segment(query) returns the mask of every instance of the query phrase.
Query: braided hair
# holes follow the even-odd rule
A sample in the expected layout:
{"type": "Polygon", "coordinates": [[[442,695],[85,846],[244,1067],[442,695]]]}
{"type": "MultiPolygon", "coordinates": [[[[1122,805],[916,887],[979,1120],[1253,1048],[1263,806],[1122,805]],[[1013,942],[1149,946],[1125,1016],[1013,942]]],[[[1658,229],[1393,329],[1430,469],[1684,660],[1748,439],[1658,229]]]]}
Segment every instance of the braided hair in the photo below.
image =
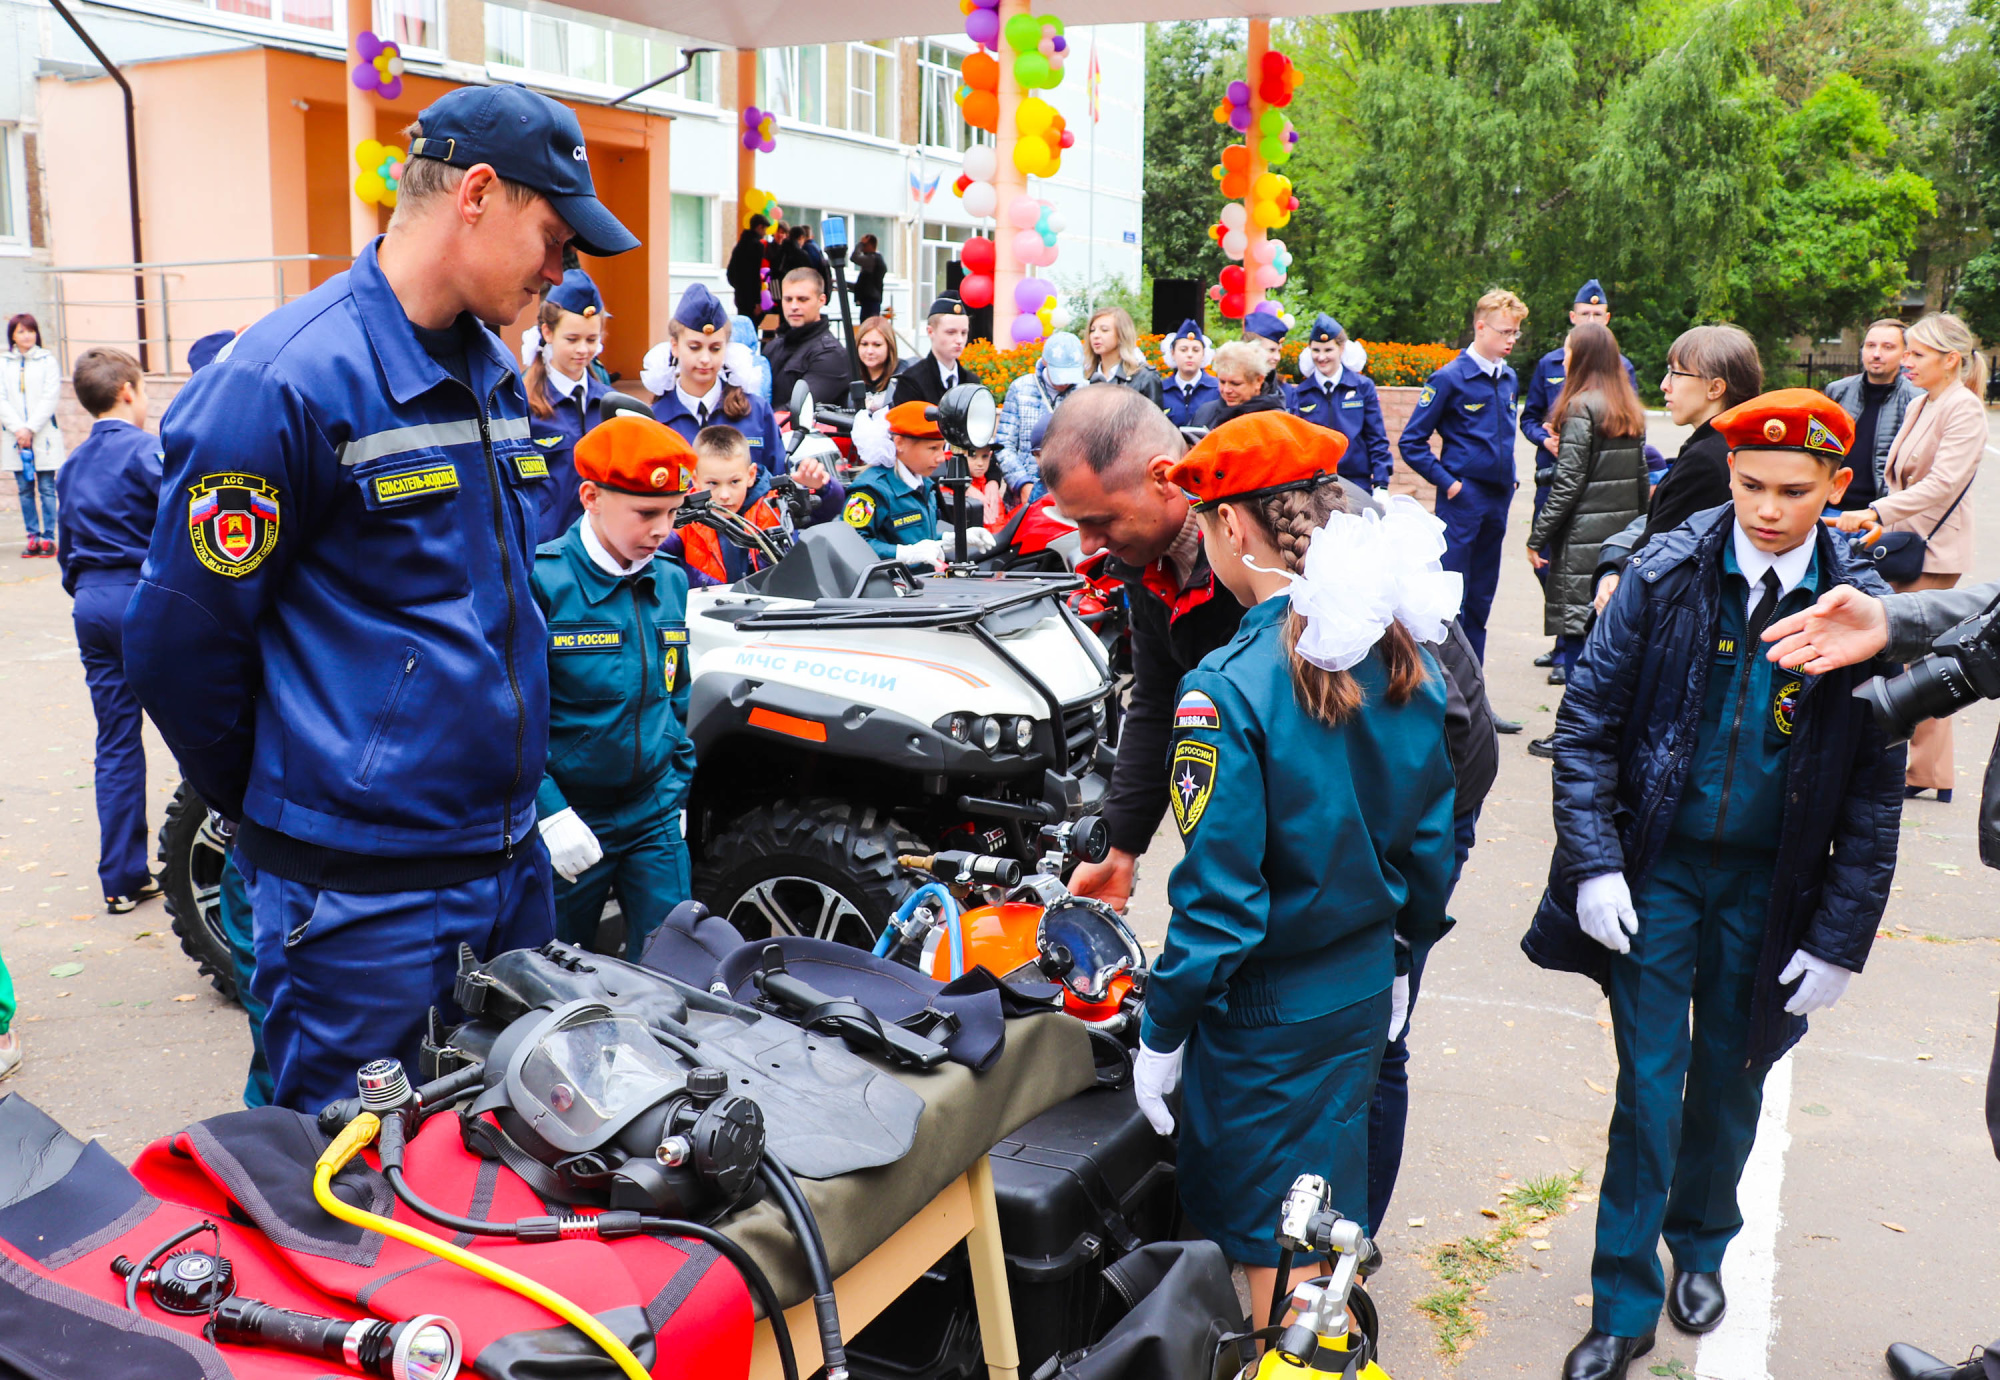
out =
{"type": "MultiPolygon", "coordinates": [[[[1288,573],[1301,573],[1313,535],[1333,513],[1350,511],[1339,485],[1330,483],[1306,490],[1290,490],[1269,494],[1239,506],[1239,511],[1270,538],[1288,573]]],[[[1334,727],[1352,717],[1365,704],[1363,691],[1349,671],[1330,671],[1305,659],[1296,650],[1306,622],[1295,608],[1287,612],[1282,635],[1296,702],[1315,720],[1334,727]]],[[[1389,676],[1385,699],[1393,706],[1405,705],[1427,679],[1427,667],[1414,639],[1399,621],[1391,621],[1377,644],[1389,676]]]]}

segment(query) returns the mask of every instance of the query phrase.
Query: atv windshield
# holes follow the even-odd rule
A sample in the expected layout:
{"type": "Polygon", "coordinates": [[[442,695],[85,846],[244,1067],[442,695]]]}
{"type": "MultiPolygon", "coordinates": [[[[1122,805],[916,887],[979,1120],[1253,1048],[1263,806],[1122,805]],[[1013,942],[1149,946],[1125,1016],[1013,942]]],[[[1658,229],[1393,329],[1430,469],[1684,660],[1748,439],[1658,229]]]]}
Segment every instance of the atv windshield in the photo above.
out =
{"type": "Polygon", "coordinates": [[[684,1081],[682,1070],[670,1060],[641,1020],[599,1009],[549,1031],[529,1053],[521,1067],[522,1090],[545,1107],[574,1134],[587,1141],[604,1134],[684,1081]]]}

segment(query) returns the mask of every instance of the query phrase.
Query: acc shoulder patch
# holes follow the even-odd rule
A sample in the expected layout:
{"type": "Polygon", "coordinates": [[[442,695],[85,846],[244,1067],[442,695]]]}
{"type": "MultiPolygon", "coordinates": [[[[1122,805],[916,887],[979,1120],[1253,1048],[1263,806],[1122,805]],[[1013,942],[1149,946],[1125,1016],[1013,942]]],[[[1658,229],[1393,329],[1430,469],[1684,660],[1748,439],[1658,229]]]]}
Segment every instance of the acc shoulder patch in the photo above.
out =
{"type": "Polygon", "coordinates": [[[1202,817],[1213,791],[1218,752],[1214,745],[1193,739],[1182,739],[1176,746],[1171,762],[1170,780],[1172,806],[1180,832],[1185,836],[1192,833],[1202,817]]]}
{"type": "Polygon", "coordinates": [[[848,500],[843,510],[843,519],[852,527],[865,530],[872,524],[876,510],[875,499],[866,493],[855,493],[848,500]]]}
{"type": "Polygon", "coordinates": [[[237,579],[254,571],[277,545],[280,522],[279,489],[259,476],[234,472],[205,475],[189,488],[188,523],[191,545],[198,560],[212,572],[237,579]]]}
{"type": "Polygon", "coordinates": [[[1806,448],[1825,451],[1843,456],[1847,454],[1847,450],[1817,416],[1808,416],[1805,438],[1806,448]]]}
{"type": "Polygon", "coordinates": [[[1430,405],[1435,397],[1435,388],[1428,384],[1423,387],[1418,399],[1418,407],[1424,407],[1430,405]]]}
{"type": "Polygon", "coordinates": [[[1175,731],[1198,729],[1216,729],[1220,727],[1219,713],[1212,699],[1201,691],[1190,691],[1182,697],[1175,711],[1173,726],[1175,731]]]}
{"type": "Polygon", "coordinates": [[[1772,712],[1775,725],[1780,733],[1789,738],[1794,732],[1796,710],[1803,683],[1798,680],[1790,680],[1781,685],[1774,695],[1772,712]]]}

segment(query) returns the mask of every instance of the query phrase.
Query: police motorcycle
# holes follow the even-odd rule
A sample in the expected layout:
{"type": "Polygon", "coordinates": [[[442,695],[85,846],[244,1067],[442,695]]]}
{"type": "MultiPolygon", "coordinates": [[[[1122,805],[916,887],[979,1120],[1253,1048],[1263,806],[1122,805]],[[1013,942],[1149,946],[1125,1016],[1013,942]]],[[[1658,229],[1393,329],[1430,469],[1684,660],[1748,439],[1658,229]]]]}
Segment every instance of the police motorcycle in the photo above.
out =
{"type": "MultiPolygon", "coordinates": [[[[1105,742],[1115,682],[1101,643],[1067,603],[1084,581],[1066,571],[991,570],[968,558],[964,450],[991,442],[996,413],[990,392],[969,384],[953,391],[937,408],[940,427],[954,451],[942,484],[955,507],[954,558],[936,575],[881,558],[846,524],[763,531],[692,499],[678,520],[703,523],[763,554],[767,565],[734,586],[697,589],[689,597],[691,695],[688,730],[698,753],[686,817],[696,896],[749,938],[796,933],[869,949],[914,887],[897,858],[957,848],[1037,865],[1039,830],[1094,814],[1105,794],[1112,757],[1105,742]]],[[[831,444],[814,433],[811,394],[802,387],[793,397],[793,462],[831,444]]],[[[793,508],[787,479],[774,486],[793,508]]]]}

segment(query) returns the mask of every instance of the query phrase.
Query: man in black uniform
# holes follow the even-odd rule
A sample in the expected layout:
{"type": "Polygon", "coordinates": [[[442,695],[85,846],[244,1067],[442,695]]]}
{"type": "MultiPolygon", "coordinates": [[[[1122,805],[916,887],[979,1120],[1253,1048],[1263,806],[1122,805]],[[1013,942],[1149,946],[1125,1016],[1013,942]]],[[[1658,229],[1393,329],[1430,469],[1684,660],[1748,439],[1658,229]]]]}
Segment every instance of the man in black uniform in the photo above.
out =
{"type": "MultiPolygon", "coordinates": [[[[1040,458],[1042,476],[1064,515],[1076,523],[1085,555],[1106,549],[1125,583],[1131,621],[1134,680],[1122,728],[1110,791],[1103,809],[1112,847],[1104,863],[1078,865],[1069,888],[1123,910],[1131,898],[1138,857],[1149,846],[1169,803],[1167,752],[1180,679],[1210,653],[1233,639],[1245,610],[1210,570],[1190,501],[1166,476],[1186,449],[1179,433],[1163,412],[1138,392],[1117,387],[1079,389],[1049,420],[1040,458]]],[[[1472,845],[1479,808],[1497,770],[1497,748],[1480,662],[1456,621],[1445,641],[1430,648],[1446,673],[1446,728],[1458,781],[1456,841],[1460,866],[1472,845]]],[[[1386,1051],[1370,1128],[1370,1201],[1378,1226],[1399,1166],[1407,1104],[1407,1047],[1403,1030],[1386,1051]]],[[[1397,979],[1399,1000],[1410,1002],[1421,974],[1403,973],[1397,979]]],[[[1372,502],[1363,489],[1343,483],[1343,493],[1356,511],[1372,502]]]]}
{"type": "Polygon", "coordinates": [[[960,357],[969,339],[970,323],[966,308],[956,296],[942,295],[932,303],[926,321],[931,351],[899,374],[893,382],[891,405],[917,400],[937,404],[949,389],[960,384],[984,382],[977,374],[960,363],[960,357]]]}

